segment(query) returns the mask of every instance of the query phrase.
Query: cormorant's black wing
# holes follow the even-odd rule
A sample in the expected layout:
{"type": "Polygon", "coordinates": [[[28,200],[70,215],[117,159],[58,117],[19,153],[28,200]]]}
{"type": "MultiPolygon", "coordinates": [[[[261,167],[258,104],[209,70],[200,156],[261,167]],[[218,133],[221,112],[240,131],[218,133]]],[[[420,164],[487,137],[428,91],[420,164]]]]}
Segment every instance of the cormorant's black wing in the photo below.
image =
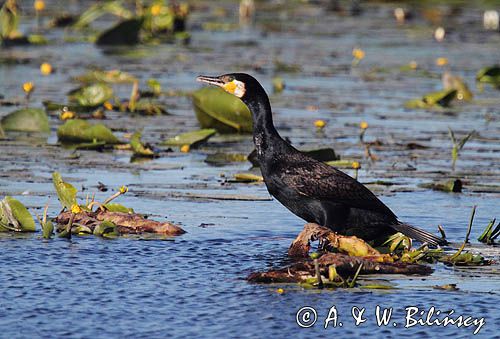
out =
{"type": "Polygon", "coordinates": [[[334,202],[343,204],[349,207],[369,210],[385,214],[397,218],[392,211],[369,190],[362,184],[348,175],[340,171],[335,168],[313,159],[305,159],[301,157],[302,159],[284,164],[277,173],[284,184],[298,193],[315,199],[334,202]]]}

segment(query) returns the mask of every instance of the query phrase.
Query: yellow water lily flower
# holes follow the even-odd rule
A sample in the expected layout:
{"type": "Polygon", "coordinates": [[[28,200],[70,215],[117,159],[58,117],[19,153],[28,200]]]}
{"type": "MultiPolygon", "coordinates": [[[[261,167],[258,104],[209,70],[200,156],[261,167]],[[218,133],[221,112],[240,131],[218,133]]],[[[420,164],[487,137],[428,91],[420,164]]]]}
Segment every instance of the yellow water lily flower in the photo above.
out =
{"type": "Polygon", "coordinates": [[[38,12],[43,11],[45,8],[45,2],[42,0],[35,0],[34,3],[34,9],[38,12]]]}
{"type": "Polygon", "coordinates": [[[353,57],[358,60],[360,60],[364,58],[365,57],[365,53],[362,49],[358,48],[354,48],[352,52],[353,57]]]}
{"type": "Polygon", "coordinates": [[[323,120],[319,119],[315,121],[314,120],[314,125],[319,129],[321,129],[325,127],[327,123],[323,120]]]}
{"type": "Polygon", "coordinates": [[[73,119],[76,118],[76,114],[74,112],[66,110],[62,110],[64,111],[60,114],[60,119],[64,121],[65,120],[73,119]]]}
{"type": "Polygon", "coordinates": [[[364,130],[368,128],[369,126],[367,122],[366,121],[362,121],[360,124],[360,128],[364,130]]]}
{"type": "Polygon", "coordinates": [[[40,67],[40,70],[43,75],[48,75],[52,73],[52,68],[51,64],[47,63],[42,63],[40,67]]]}
{"type": "Polygon", "coordinates": [[[440,57],[436,59],[436,65],[439,66],[444,66],[448,64],[448,59],[444,57],[440,57]]]}
{"type": "Polygon", "coordinates": [[[25,82],[22,86],[24,92],[26,92],[28,94],[32,92],[34,88],[34,84],[31,82],[25,82]]]}
{"type": "Polygon", "coordinates": [[[275,291],[279,294],[283,294],[285,292],[284,289],[280,288],[279,288],[275,291]]]}
{"type": "Polygon", "coordinates": [[[151,7],[151,15],[156,16],[157,16],[161,13],[162,7],[160,4],[156,4],[151,7]]]}
{"type": "Polygon", "coordinates": [[[354,161],[353,163],[352,161],[352,168],[357,170],[358,169],[362,168],[361,167],[360,163],[358,161],[354,161]]]}
{"type": "Polygon", "coordinates": [[[71,207],[71,212],[75,214],[81,213],[82,211],[81,207],[77,204],[73,204],[71,207]]]}
{"type": "Polygon", "coordinates": [[[106,110],[113,110],[113,106],[109,101],[105,101],[103,105],[106,110]]]}
{"type": "Polygon", "coordinates": [[[190,150],[190,146],[186,144],[187,145],[183,145],[180,149],[180,151],[184,153],[188,153],[190,150]]]}
{"type": "Polygon", "coordinates": [[[126,186],[121,186],[119,190],[120,193],[123,194],[127,193],[128,191],[128,187],[126,186]]]}

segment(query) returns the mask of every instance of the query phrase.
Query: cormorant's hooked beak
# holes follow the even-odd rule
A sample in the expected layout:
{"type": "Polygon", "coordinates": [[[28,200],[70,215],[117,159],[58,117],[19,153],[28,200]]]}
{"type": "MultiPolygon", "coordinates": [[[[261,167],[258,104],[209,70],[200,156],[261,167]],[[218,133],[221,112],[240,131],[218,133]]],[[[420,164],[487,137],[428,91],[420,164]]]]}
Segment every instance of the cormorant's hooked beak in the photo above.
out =
{"type": "Polygon", "coordinates": [[[233,78],[229,78],[225,75],[219,76],[214,77],[210,76],[198,76],[197,81],[217,86],[223,88],[227,92],[234,95],[239,98],[242,98],[245,94],[246,91],[244,83],[233,78]]]}
{"type": "Polygon", "coordinates": [[[216,75],[215,77],[211,76],[206,76],[200,75],[202,76],[198,76],[196,80],[200,82],[206,83],[222,87],[225,85],[225,82],[218,77],[216,75]]]}

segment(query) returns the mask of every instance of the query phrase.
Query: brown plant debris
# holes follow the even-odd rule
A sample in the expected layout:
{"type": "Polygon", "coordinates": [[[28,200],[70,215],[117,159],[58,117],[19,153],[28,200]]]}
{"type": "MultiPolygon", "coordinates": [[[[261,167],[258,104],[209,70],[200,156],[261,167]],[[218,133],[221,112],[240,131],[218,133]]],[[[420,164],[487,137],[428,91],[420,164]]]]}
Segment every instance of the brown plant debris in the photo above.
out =
{"type": "MultiPolygon", "coordinates": [[[[182,228],[169,222],[161,222],[145,219],[142,215],[129,213],[104,211],[99,209],[95,212],[83,211],[74,215],[73,224],[82,225],[89,227],[92,230],[104,220],[114,223],[120,233],[125,234],[156,233],[175,236],[186,233],[182,228]]],[[[64,225],[68,224],[72,214],[72,212],[62,212],[57,216],[55,220],[57,224],[64,225]]]]}

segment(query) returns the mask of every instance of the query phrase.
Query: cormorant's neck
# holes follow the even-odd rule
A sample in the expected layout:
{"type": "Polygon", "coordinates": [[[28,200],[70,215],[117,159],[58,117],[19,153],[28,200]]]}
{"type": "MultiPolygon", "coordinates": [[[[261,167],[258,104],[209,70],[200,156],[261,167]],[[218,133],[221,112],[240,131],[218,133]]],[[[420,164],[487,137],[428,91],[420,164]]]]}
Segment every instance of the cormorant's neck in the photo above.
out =
{"type": "Polygon", "coordinates": [[[276,146],[276,143],[285,142],[279,135],[273,124],[271,105],[270,104],[269,99],[264,89],[259,84],[257,88],[251,88],[249,92],[252,94],[245,95],[242,100],[248,107],[252,114],[253,122],[253,137],[257,152],[261,157],[265,151],[271,147],[276,146]]]}

